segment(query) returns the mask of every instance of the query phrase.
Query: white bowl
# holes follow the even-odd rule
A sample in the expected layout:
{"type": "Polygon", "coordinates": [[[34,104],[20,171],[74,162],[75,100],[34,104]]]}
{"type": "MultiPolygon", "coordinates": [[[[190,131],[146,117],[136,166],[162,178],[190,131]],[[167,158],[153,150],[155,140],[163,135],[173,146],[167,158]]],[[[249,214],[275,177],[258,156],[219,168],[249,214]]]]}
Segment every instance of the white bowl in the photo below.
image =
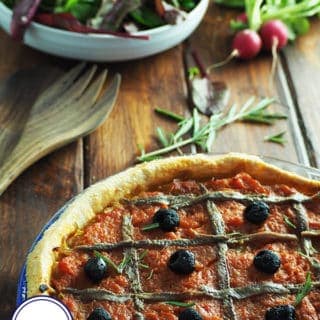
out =
{"type": "MultiPolygon", "coordinates": [[[[190,12],[184,22],[178,25],[167,25],[145,31],[134,33],[138,35],[149,35],[151,39],[147,40],[121,38],[109,35],[95,34],[82,34],[49,27],[33,22],[28,29],[25,35],[24,43],[29,46],[45,52],[51,54],[68,58],[92,61],[118,61],[129,60],[149,56],[166,50],[180,43],[190,35],[200,23],[208,7],[209,0],[201,0],[195,9],[190,12]]],[[[9,33],[12,13],[3,3],[0,3],[0,25],[5,31],[9,33]]]]}

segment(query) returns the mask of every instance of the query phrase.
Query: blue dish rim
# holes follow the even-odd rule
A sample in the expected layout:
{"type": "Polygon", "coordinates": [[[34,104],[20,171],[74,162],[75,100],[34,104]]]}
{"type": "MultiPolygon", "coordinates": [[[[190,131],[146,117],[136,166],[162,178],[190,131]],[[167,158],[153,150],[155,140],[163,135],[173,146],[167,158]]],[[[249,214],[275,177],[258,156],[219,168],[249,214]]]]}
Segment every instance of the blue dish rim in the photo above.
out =
{"type": "MultiPolygon", "coordinates": [[[[268,156],[258,155],[261,160],[271,165],[274,165],[284,170],[292,172],[310,179],[320,180],[320,169],[315,168],[304,165],[268,156]]],[[[87,188],[72,198],[62,207],[57,211],[45,225],[35,239],[27,253],[27,255],[31,252],[43,236],[45,231],[54,223],[75,200],[85,192],[89,188],[87,188]]],[[[27,291],[26,268],[26,261],[25,261],[22,268],[21,272],[19,276],[17,289],[16,304],[17,307],[24,302],[28,298],[26,297],[27,291]]],[[[212,155],[222,155],[220,154],[211,154],[212,155]]]]}

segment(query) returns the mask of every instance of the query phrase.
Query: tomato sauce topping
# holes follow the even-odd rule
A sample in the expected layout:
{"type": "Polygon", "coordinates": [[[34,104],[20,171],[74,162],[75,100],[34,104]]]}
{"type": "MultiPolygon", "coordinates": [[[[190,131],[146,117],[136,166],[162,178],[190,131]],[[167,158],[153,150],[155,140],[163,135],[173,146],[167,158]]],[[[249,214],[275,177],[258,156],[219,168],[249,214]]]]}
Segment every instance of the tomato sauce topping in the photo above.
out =
{"type": "MultiPolygon", "coordinates": [[[[116,294],[132,293],[132,285],[127,272],[117,272],[109,266],[107,276],[98,284],[92,283],[84,274],[84,264],[94,254],[75,250],[75,246],[105,243],[117,243],[124,240],[122,233],[124,216],[130,215],[133,229],[133,241],[161,239],[173,240],[189,239],[214,233],[210,215],[204,202],[177,209],[181,224],[173,231],[165,232],[160,229],[142,231],[143,227],[152,223],[153,216],[161,208],[168,208],[168,204],[136,204],[129,202],[124,202],[107,208],[88,223],[84,230],[79,230],[69,237],[64,245],[56,249],[57,261],[53,267],[51,286],[57,290],[57,294],[71,311],[76,320],[85,320],[95,307],[104,307],[115,320],[131,320],[136,310],[132,300],[122,303],[103,301],[84,302],[69,294],[63,293],[63,289],[69,287],[77,289],[92,288],[104,289],[116,294]]],[[[184,247],[172,246],[138,249],[138,270],[140,277],[142,292],[159,293],[167,292],[176,293],[198,291],[204,286],[221,289],[218,270],[219,260],[218,245],[214,243],[208,245],[201,245],[184,247]],[[168,260],[177,249],[186,249],[192,251],[196,258],[195,271],[188,275],[176,274],[168,268],[168,260]]],[[[281,284],[303,284],[308,272],[312,271],[309,260],[299,253],[300,247],[298,241],[285,242],[269,241],[257,241],[253,242],[229,244],[226,254],[227,268],[230,278],[230,286],[235,288],[268,281],[281,284]],[[257,270],[252,263],[257,252],[268,249],[274,252],[280,257],[281,263],[279,270],[275,273],[270,275],[257,270]]],[[[256,194],[267,196],[276,195],[286,197],[295,194],[296,190],[286,185],[265,186],[245,173],[241,173],[233,177],[199,182],[175,180],[171,183],[140,194],[136,198],[146,198],[162,195],[199,195],[207,191],[233,191],[247,195],[256,194]]],[[[234,200],[216,200],[215,204],[219,211],[224,223],[225,233],[251,234],[265,232],[285,233],[299,236],[297,216],[290,203],[269,204],[270,212],[266,221],[261,224],[254,224],[245,220],[243,213],[247,204],[234,200]]],[[[295,295],[263,294],[233,301],[238,318],[248,320],[264,319],[265,312],[268,308],[282,304],[294,304],[295,295]]],[[[179,314],[184,308],[166,304],[165,301],[153,303],[145,300],[143,314],[146,320],[177,320],[179,314]]],[[[221,320],[225,318],[222,301],[218,299],[197,297],[190,302],[196,302],[194,307],[204,320],[221,320]]],[[[320,290],[313,290],[296,309],[298,320],[318,319],[320,312],[320,290]]],[[[319,214],[320,210],[320,200],[316,199],[305,204],[306,211],[310,228],[320,230],[319,214]]],[[[99,253],[108,256],[117,266],[124,259],[124,248],[99,253]]],[[[320,240],[312,240],[315,248],[320,250],[320,240]]],[[[320,254],[316,252],[315,257],[320,259],[320,254]]]]}

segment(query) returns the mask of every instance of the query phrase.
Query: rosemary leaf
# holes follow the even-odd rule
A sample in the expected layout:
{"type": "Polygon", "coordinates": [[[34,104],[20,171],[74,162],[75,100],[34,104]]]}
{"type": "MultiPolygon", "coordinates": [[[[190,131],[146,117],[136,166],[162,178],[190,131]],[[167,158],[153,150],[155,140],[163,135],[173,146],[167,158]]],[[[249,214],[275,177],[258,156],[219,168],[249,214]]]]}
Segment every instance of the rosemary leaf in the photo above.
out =
{"type": "Polygon", "coordinates": [[[294,229],[298,229],[297,228],[293,222],[285,215],[283,215],[284,222],[290,227],[294,229]]]}
{"type": "Polygon", "coordinates": [[[159,226],[159,223],[154,223],[147,225],[140,229],[143,231],[147,231],[152,230],[159,228],[160,224],[159,226]]]}
{"type": "Polygon", "coordinates": [[[266,124],[268,125],[272,125],[274,122],[274,120],[269,118],[264,117],[263,115],[257,114],[250,114],[242,118],[243,121],[258,123],[266,124]]]}
{"type": "Polygon", "coordinates": [[[165,133],[162,129],[163,128],[157,127],[156,132],[157,130],[157,135],[158,139],[162,145],[163,147],[167,147],[169,144],[169,142],[165,133]]]}
{"type": "Polygon", "coordinates": [[[311,273],[309,272],[308,271],[304,285],[302,287],[298,293],[297,292],[296,299],[294,305],[297,306],[300,304],[304,297],[306,297],[310,292],[312,288],[312,286],[311,273]]]}
{"type": "Polygon", "coordinates": [[[149,269],[150,268],[149,265],[143,264],[144,263],[139,263],[139,267],[146,269],[149,269]]]}
{"type": "Polygon", "coordinates": [[[283,131],[279,133],[278,134],[266,136],[264,139],[264,141],[267,141],[280,144],[283,145],[286,143],[286,139],[285,141],[284,136],[286,132],[287,131],[283,131]]]}
{"type": "Polygon", "coordinates": [[[154,270],[151,270],[147,278],[147,280],[150,280],[152,277],[154,273],[154,270]]]}
{"type": "Polygon", "coordinates": [[[180,127],[178,130],[174,135],[174,139],[175,143],[177,141],[186,134],[192,129],[194,123],[193,118],[188,118],[190,119],[186,119],[179,124],[179,128],[180,127]]]}
{"type": "Polygon", "coordinates": [[[130,255],[125,253],[125,254],[122,261],[120,263],[117,268],[118,268],[119,272],[122,273],[125,268],[129,263],[131,261],[131,257],[130,255]]]}
{"type": "Polygon", "coordinates": [[[188,303],[176,301],[165,301],[166,304],[174,306],[183,307],[187,308],[190,307],[194,306],[196,304],[193,302],[188,303]]]}
{"type": "Polygon", "coordinates": [[[139,260],[141,260],[145,258],[148,254],[148,250],[144,250],[139,256],[139,260]]]}
{"type": "Polygon", "coordinates": [[[159,108],[155,108],[155,111],[159,114],[163,115],[172,119],[178,122],[180,122],[186,119],[184,117],[173,112],[168,110],[164,109],[157,107],[159,108]]]}
{"type": "Polygon", "coordinates": [[[278,119],[276,120],[287,119],[288,117],[288,116],[284,114],[275,112],[276,113],[264,113],[264,117],[268,119],[278,119]]]}

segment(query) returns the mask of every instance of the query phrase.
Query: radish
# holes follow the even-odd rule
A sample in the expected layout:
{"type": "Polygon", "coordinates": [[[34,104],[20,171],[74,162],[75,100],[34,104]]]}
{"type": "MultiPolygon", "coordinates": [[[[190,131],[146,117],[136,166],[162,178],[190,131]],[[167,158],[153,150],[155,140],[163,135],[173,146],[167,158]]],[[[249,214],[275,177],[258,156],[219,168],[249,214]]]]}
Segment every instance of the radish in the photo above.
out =
{"type": "Polygon", "coordinates": [[[233,54],[236,57],[243,59],[250,59],[256,56],[260,51],[262,46],[262,42],[260,37],[257,32],[254,31],[249,29],[245,29],[237,33],[232,42],[233,54]]]}
{"type": "Polygon", "coordinates": [[[239,58],[244,60],[248,60],[255,57],[260,51],[262,46],[262,42],[260,37],[258,33],[253,30],[247,29],[238,32],[235,36],[232,43],[232,51],[228,57],[223,61],[212,65],[207,68],[208,74],[213,68],[220,67],[226,64],[234,58],[239,58]]]}
{"type": "Polygon", "coordinates": [[[278,20],[270,20],[263,24],[261,28],[260,29],[260,35],[263,43],[263,47],[268,51],[272,51],[272,50],[274,46],[276,50],[278,50],[282,48],[287,45],[288,39],[288,31],[286,26],[282,21],[278,20]]]}
{"type": "Polygon", "coordinates": [[[263,44],[264,49],[272,52],[272,56],[273,58],[270,77],[270,85],[274,77],[278,61],[278,56],[277,51],[287,45],[288,39],[288,30],[285,24],[280,20],[270,20],[265,22],[260,29],[260,33],[263,44]]]}
{"type": "Polygon", "coordinates": [[[244,24],[248,24],[248,18],[246,13],[244,12],[240,14],[236,17],[236,21],[242,22],[244,24]]]}

